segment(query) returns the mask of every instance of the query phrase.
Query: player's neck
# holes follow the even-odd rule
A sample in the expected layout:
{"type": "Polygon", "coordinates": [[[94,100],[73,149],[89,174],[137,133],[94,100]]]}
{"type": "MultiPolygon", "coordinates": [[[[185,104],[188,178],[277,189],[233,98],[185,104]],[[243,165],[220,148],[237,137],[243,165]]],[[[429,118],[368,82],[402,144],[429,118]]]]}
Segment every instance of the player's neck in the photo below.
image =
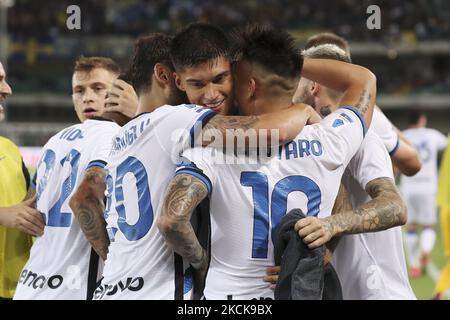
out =
{"type": "Polygon", "coordinates": [[[269,113],[279,111],[287,108],[291,106],[292,104],[292,97],[288,95],[282,95],[284,96],[270,97],[262,97],[256,102],[257,106],[256,107],[258,111],[259,114],[269,113]]]}
{"type": "Polygon", "coordinates": [[[165,104],[166,104],[166,102],[161,95],[155,94],[152,93],[154,92],[151,92],[147,94],[140,95],[138,104],[137,113],[138,114],[140,114],[146,112],[152,112],[159,107],[165,104]]]}

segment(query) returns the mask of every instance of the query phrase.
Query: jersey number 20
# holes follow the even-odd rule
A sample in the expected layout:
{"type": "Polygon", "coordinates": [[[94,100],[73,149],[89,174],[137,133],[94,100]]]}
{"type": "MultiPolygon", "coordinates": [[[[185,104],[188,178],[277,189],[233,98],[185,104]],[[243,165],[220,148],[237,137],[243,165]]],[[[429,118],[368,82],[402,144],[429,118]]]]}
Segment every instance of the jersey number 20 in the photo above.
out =
{"type": "MultiPolygon", "coordinates": [[[[114,183],[112,176],[107,176],[107,201],[105,213],[106,217],[108,215],[110,210],[112,193],[114,192],[116,205],[116,209],[118,216],[118,226],[120,230],[129,241],[135,241],[140,239],[145,236],[152,226],[153,220],[153,211],[150,192],[148,184],[148,176],[145,168],[141,162],[134,157],[130,156],[118,166],[116,170],[116,179],[114,183]],[[124,189],[130,188],[124,182],[124,178],[127,173],[134,175],[136,181],[136,185],[138,202],[139,216],[138,220],[135,224],[131,225],[127,222],[127,217],[126,208],[124,202],[124,189]]],[[[112,235],[110,231],[110,237],[114,235],[114,231],[112,235]]]]}

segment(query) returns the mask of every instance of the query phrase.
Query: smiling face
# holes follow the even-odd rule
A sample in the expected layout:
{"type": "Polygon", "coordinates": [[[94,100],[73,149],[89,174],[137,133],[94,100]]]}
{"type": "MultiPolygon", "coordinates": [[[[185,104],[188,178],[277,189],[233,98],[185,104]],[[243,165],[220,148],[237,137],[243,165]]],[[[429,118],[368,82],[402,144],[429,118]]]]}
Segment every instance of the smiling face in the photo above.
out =
{"type": "Polygon", "coordinates": [[[72,81],[72,97],[76,113],[81,122],[91,118],[101,116],[105,108],[105,102],[107,91],[112,88],[113,82],[117,77],[117,76],[103,68],[95,68],[89,72],[77,71],[73,74],[72,81]]]}
{"type": "Polygon", "coordinates": [[[185,91],[190,103],[200,105],[209,108],[218,113],[223,114],[227,114],[230,109],[233,99],[232,95],[233,85],[233,81],[231,71],[231,63],[225,58],[219,57],[192,67],[186,67],[176,73],[176,85],[180,90],[185,91]]]}
{"type": "Polygon", "coordinates": [[[11,95],[12,91],[11,88],[6,81],[6,74],[4,69],[2,63],[0,63],[0,120],[1,122],[4,118],[4,109],[3,104],[5,100],[8,95],[11,95]]]}

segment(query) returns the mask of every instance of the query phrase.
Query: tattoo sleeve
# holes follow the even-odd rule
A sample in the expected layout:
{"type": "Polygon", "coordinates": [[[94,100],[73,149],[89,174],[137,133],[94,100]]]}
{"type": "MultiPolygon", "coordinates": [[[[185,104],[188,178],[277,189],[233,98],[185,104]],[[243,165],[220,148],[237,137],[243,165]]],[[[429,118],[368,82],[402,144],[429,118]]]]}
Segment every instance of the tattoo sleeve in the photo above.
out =
{"type": "MultiPolygon", "coordinates": [[[[204,126],[203,131],[201,145],[204,146],[210,146],[220,148],[226,147],[227,129],[229,133],[232,130],[240,130],[246,144],[248,145],[248,136],[246,136],[246,131],[253,128],[258,121],[259,120],[257,116],[230,116],[216,115],[204,126]]],[[[238,138],[234,138],[233,145],[237,148],[236,139],[238,138]]],[[[235,134],[239,131],[234,131],[235,134]]]]}
{"type": "Polygon", "coordinates": [[[366,187],[366,192],[373,198],[368,202],[350,211],[346,211],[339,214],[333,215],[327,218],[332,226],[334,235],[381,231],[386,229],[406,223],[406,209],[402,199],[392,179],[388,178],[378,178],[369,182],[366,187]]]}
{"type": "MultiPolygon", "coordinates": [[[[346,189],[342,183],[341,184],[332,211],[332,215],[340,214],[346,212],[350,211],[353,209],[349,197],[348,193],[346,189]]],[[[334,236],[330,241],[326,243],[326,247],[332,252],[334,252],[341,238],[340,236],[334,236]]],[[[332,223],[328,224],[332,229],[334,227],[332,223]]],[[[330,231],[333,232],[333,230],[330,231]]]]}
{"type": "Polygon", "coordinates": [[[83,233],[93,248],[102,259],[105,260],[108,252],[109,240],[106,229],[106,223],[103,215],[105,207],[104,206],[104,194],[106,186],[105,182],[106,174],[102,168],[98,167],[92,167],[88,169],[82,182],[70,201],[70,205],[83,233]]]}
{"type": "Polygon", "coordinates": [[[187,259],[191,263],[197,263],[202,260],[204,251],[197,238],[190,222],[190,219],[193,211],[202,200],[206,198],[208,194],[208,190],[204,183],[199,179],[193,176],[186,174],[179,174],[174,177],[168,187],[158,221],[158,227],[171,247],[179,254],[187,259]]]}

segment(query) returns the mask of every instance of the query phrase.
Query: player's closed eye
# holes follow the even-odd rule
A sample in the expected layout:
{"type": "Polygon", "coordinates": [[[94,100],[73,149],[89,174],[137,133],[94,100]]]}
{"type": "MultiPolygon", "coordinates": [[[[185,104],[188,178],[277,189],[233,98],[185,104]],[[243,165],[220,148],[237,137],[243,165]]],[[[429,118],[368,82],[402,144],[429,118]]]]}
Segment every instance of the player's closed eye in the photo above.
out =
{"type": "Polygon", "coordinates": [[[222,74],[218,76],[214,79],[213,83],[218,84],[219,84],[223,83],[226,78],[226,74],[222,74]]]}
{"type": "Polygon", "coordinates": [[[202,82],[191,82],[189,83],[191,87],[198,89],[200,89],[204,87],[206,85],[202,82]]]}

